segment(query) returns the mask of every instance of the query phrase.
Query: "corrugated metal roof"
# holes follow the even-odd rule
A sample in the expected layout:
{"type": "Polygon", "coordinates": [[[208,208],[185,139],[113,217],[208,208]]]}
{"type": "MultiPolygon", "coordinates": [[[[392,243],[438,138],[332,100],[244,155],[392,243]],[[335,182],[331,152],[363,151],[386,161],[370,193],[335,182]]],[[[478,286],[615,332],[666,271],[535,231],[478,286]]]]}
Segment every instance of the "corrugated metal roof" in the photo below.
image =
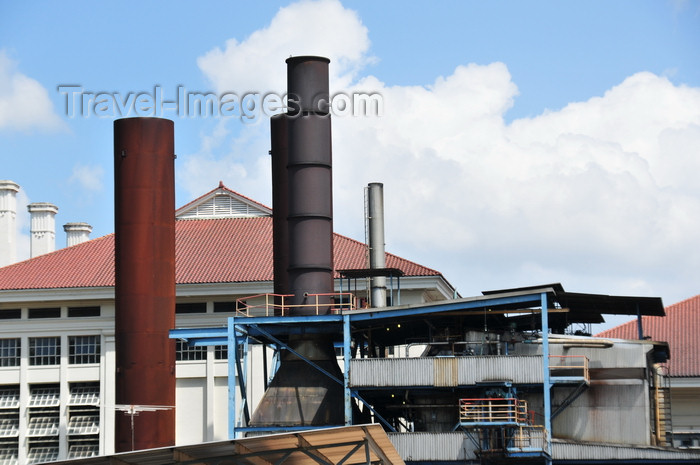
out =
{"type": "MultiPolygon", "coordinates": [[[[273,281],[272,252],[272,217],[267,217],[186,220],[176,221],[176,283],[184,284],[273,281]]],[[[106,287],[114,286],[114,235],[112,234],[11,265],[0,269],[0,290],[106,287]]],[[[366,266],[365,244],[338,234],[334,234],[334,260],[336,269],[356,268],[366,266]]],[[[391,254],[386,254],[387,266],[401,269],[408,276],[442,276],[439,272],[391,254]]]]}
{"type": "MultiPolygon", "coordinates": [[[[643,316],[642,323],[644,336],[647,336],[656,341],[667,341],[670,347],[669,374],[676,377],[693,377],[700,376],[700,314],[700,295],[699,295],[666,307],[666,317],[643,316]]],[[[638,339],[637,321],[634,320],[602,332],[597,336],[609,338],[638,339]]]]}
{"type": "Polygon", "coordinates": [[[368,460],[385,465],[405,465],[379,424],[354,426],[261,436],[234,440],[162,448],[116,454],[111,456],[104,456],[53,462],[58,464],[91,465],[133,464],[146,465],[174,465],[186,463],[258,463],[292,465],[318,465],[319,463],[351,465],[366,464],[368,460]]]}
{"type": "Polygon", "coordinates": [[[617,445],[593,443],[577,443],[553,439],[552,444],[552,456],[555,461],[588,461],[666,461],[673,463],[677,461],[689,461],[686,463],[697,463],[700,458],[700,451],[672,449],[668,449],[657,447],[645,446],[617,445]]]}

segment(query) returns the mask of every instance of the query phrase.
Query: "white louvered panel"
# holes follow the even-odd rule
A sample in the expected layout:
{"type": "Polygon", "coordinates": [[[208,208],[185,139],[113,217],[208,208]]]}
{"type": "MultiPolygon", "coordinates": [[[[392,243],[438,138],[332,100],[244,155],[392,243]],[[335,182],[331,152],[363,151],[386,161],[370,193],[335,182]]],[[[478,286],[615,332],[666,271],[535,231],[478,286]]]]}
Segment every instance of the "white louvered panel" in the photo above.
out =
{"type": "Polygon", "coordinates": [[[72,386],[70,394],[69,405],[85,405],[96,406],[100,404],[99,393],[99,385],[78,385],[76,386],[72,386]]]}
{"type": "Polygon", "coordinates": [[[29,407],[49,407],[58,406],[60,402],[59,393],[59,387],[31,387],[29,407]]]}
{"type": "Polygon", "coordinates": [[[0,409],[4,409],[19,408],[19,387],[14,388],[0,389],[0,409]]]}
{"type": "Polygon", "coordinates": [[[34,416],[29,419],[29,422],[27,436],[32,437],[53,436],[57,436],[59,433],[59,420],[57,416],[34,416]]]}
{"type": "Polygon", "coordinates": [[[6,438],[17,437],[19,434],[19,420],[18,416],[10,415],[6,416],[0,416],[0,438],[6,438]]]}
{"type": "Polygon", "coordinates": [[[98,434],[100,430],[99,425],[99,413],[95,414],[81,415],[72,415],[69,420],[68,431],[68,435],[85,435],[98,434]]]}

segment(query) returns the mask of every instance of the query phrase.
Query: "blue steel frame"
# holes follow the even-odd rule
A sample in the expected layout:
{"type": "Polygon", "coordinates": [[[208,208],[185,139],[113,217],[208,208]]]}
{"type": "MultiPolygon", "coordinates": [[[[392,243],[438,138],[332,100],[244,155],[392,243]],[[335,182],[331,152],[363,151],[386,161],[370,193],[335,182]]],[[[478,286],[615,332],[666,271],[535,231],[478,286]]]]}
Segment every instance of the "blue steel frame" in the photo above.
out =
{"type": "MultiPolygon", "coordinates": [[[[228,370],[235,375],[228,377],[229,423],[229,439],[235,439],[239,433],[256,430],[273,431],[289,431],[315,429],[307,426],[299,427],[269,427],[257,428],[236,426],[236,414],[239,409],[247,425],[250,417],[246,391],[245,366],[247,362],[247,350],[243,351],[243,367],[239,356],[238,345],[247,345],[249,338],[261,335],[274,342],[276,351],[288,347],[263,327],[269,325],[282,326],[291,330],[296,326],[305,325],[307,333],[309,324],[318,324],[341,325],[343,336],[343,364],[344,368],[343,381],[323,372],[344,386],[344,418],[346,427],[352,424],[352,397],[356,398],[372,410],[380,421],[393,430],[392,426],[372,409],[350,385],[349,372],[351,356],[351,322],[386,319],[394,321],[398,318],[420,314],[430,314],[460,310],[479,309],[514,304],[529,304],[541,306],[542,331],[544,416],[547,446],[547,463],[551,463],[551,384],[549,369],[549,332],[547,307],[548,303],[547,295],[552,289],[544,288],[529,292],[446,301],[423,305],[377,311],[346,311],[341,314],[286,317],[228,317],[227,327],[176,329],[170,330],[170,338],[186,340],[190,344],[194,346],[228,345],[228,370]],[[241,392],[241,406],[236,405],[236,382],[241,392]]],[[[310,361],[305,360],[317,369],[324,371],[310,361]]]]}

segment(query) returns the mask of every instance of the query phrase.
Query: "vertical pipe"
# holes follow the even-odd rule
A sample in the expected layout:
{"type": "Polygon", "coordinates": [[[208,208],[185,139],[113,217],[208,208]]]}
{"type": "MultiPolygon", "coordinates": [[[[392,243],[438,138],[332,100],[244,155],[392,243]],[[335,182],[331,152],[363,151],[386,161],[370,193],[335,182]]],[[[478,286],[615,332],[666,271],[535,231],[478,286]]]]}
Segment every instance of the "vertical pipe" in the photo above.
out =
{"type": "MultiPolygon", "coordinates": [[[[367,213],[368,217],[369,233],[369,267],[372,269],[385,269],[384,207],[383,196],[383,184],[376,182],[368,184],[368,209],[367,213]]],[[[371,307],[386,307],[386,276],[374,276],[371,280],[371,307]]]]}
{"type": "Polygon", "coordinates": [[[238,353],[237,349],[237,342],[234,317],[227,318],[228,344],[227,348],[228,352],[228,403],[229,407],[228,416],[228,435],[229,439],[236,439],[236,422],[238,407],[236,403],[237,369],[236,371],[238,353]]]}
{"type": "Polygon", "coordinates": [[[637,315],[637,326],[638,338],[639,340],[643,340],[644,338],[643,323],[641,311],[639,305],[639,304],[636,305],[637,315]]]}
{"type": "MultiPolygon", "coordinates": [[[[288,178],[287,174],[288,154],[288,116],[283,114],[273,116],[270,120],[271,139],[272,193],[273,215],[273,273],[274,293],[279,295],[290,294],[288,273],[289,261],[289,235],[287,223],[288,211],[288,178]]],[[[282,303],[280,298],[276,298],[275,303],[278,308],[282,303]]]]}
{"type": "Polygon", "coordinates": [[[345,426],[349,426],[352,425],[352,402],[350,388],[350,371],[351,349],[351,338],[352,338],[350,322],[350,315],[343,315],[343,358],[344,364],[343,377],[344,399],[344,414],[345,426]]]}
{"type": "Polygon", "coordinates": [[[134,432],[134,450],[175,445],[175,341],[169,338],[169,332],[175,322],[174,125],[172,121],[158,118],[129,118],[114,121],[115,203],[115,282],[116,392],[116,404],[164,407],[154,411],[143,411],[131,418],[123,412],[117,412],[115,447],[116,452],[132,450],[131,436],[134,432]]]}

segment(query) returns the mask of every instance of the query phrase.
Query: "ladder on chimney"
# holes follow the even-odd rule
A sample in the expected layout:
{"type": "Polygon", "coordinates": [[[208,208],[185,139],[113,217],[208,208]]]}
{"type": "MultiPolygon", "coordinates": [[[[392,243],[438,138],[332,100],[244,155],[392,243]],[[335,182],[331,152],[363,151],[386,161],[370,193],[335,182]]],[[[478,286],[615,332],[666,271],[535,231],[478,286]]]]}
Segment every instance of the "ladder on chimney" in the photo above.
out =
{"type": "Polygon", "coordinates": [[[672,434],[671,402],[670,379],[666,374],[667,368],[661,365],[656,365],[653,376],[653,406],[654,432],[656,445],[669,447],[673,445],[672,434]]]}

